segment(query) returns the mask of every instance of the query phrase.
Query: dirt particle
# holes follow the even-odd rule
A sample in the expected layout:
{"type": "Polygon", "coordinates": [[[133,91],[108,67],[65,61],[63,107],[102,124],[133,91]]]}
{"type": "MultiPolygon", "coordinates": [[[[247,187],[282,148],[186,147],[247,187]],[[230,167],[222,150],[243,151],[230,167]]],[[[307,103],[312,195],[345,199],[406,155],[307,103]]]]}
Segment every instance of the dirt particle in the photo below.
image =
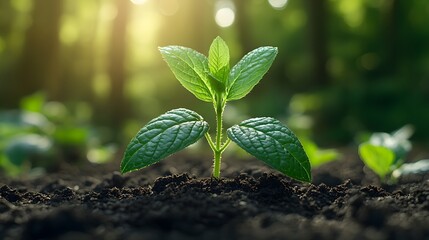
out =
{"type": "Polygon", "coordinates": [[[9,187],[10,186],[5,185],[0,188],[0,196],[1,196],[7,200],[7,201],[12,202],[16,202],[21,200],[22,198],[18,191],[9,187]]]}

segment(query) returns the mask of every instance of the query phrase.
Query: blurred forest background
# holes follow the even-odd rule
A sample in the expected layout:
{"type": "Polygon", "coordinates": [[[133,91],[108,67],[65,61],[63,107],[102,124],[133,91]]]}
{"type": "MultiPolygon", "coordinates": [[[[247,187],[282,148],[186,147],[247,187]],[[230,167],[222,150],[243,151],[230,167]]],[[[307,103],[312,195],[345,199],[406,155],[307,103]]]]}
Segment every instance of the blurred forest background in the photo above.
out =
{"type": "Polygon", "coordinates": [[[346,145],[355,140],[359,133],[375,131],[392,131],[406,124],[412,124],[415,128],[414,140],[428,143],[429,136],[429,0],[365,0],[357,1],[335,0],[48,0],[1,0],[0,5],[0,109],[3,119],[11,119],[10,111],[38,112],[57,124],[67,126],[66,130],[57,133],[57,139],[72,137],[79,139],[78,125],[97,129],[99,139],[105,142],[115,142],[122,147],[149,120],[173,108],[186,107],[201,113],[210,124],[214,121],[212,105],[197,100],[180,85],[163,61],[157,47],[168,45],[186,46],[207,54],[211,41],[219,34],[230,46],[233,65],[248,51],[263,45],[278,46],[279,53],[271,69],[254,91],[242,100],[229,103],[226,110],[225,121],[227,127],[251,116],[274,116],[323,145],[346,145]]]}

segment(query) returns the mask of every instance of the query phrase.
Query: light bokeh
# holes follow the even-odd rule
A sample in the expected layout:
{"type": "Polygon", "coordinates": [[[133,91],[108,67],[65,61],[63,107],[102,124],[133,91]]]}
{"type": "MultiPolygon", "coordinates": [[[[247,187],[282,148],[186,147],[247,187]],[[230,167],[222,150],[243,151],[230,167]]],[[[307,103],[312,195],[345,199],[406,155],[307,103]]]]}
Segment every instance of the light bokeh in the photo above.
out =
{"type": "Polygon", "coordinates": [[[285,8],[288,2],[288,0],[268,0],[269,4],[274,8],[280,10],[285,8]]]}
{"type": "Polygon", "coordinates": [[[221,27],[225,28],[230,26],[234,23],[235,17],[235,13],[233,10],[233,9],[226,7],[219,9],[216,11],[215,18],[216,23],[221,27]]]}

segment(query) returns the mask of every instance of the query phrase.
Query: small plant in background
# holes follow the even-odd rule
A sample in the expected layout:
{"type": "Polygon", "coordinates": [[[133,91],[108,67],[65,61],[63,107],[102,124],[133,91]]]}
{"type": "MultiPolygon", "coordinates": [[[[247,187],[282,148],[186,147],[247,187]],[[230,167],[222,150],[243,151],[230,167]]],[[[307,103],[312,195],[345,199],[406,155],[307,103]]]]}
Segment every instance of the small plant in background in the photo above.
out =
{"type": "Polygon", "coordinates": [[[377,174],[383,183],[394,183],[400,177],[404,175],[414,174],[429,171],[429,160],[422,160],[412,163],[404,163],[406,157],[412,147],[411,143],[409,139],[413,133],[413,127],[407,125],[391,134],[387,133],[376,133],[372,134],[368,141],[359,145],[359,154],[366,166],[377,174]]]}
{"type": "Polygon", "coordinates": [[[340,154],[337,150],[333,149],[322,149],[313,141],[308,138],[302,138],[301,136],[300,140],[305,151],[306,152],[310,162],[312,168],[316,168],[322,165],[339,159],[341,155],[340,154]]]}
{"type": "Polygon", "coordinates": [[[310,138],[311,130],[314,126],[314,122],[313,117],[308,113],[316,106],[320,103],[320,98],[313,96],[310,94],[295,94],[290,100],[288,109],[289,113],[288,118],[289,125],[294,129],[301,142],[304,149],[309,159],[312,168],[316,168],[322,165],[340,158],[340,154],[337,150],[333,149],[322,149],[310,138]]]}
{"type": "Polygon", "coordinates": [[[310,164],[307,156],[300,142],[290,129],[283,125],[276,119],[268,117],[252,118],[244,121],[227,129],[227,137],[224,141],[223,132],[223,115],[226,102],[240,99],[247,95],[262,78],[269,69],[277,54],[277,48],[268,46],[255,49],[247,54],[230,70],[229,48],[221,38],[216,37],[210,47],[208,57],[192,49],[180,46],[170,46],[158,48],[164,59],[180,83],[200,100],[212,103],[216,114],[216,132],[214,140],[208,133],[209,126],[200,115],[190,110],[182,108],[172,110],[152,120],[138,132],[129,144],[125,152],[120,168],[122,173],[133,171],[149,166],[172,154],[185,148],[205,136],[214,154],[213,172],[212,176],[216,179],[220,178],[221,156],[232,140],[249,153],[284,174],[301,181],[311,181],[310,164]]]}
{"type": "Polygon", "coordinates": [[[115,150],[114,146],[100,144],[100,137],[93,128],[89,126],[90,110],[88,106],[84,104],[77,104],[72,113],[64,104],[57,102],[47,102],[43,93],[37,93],[22,99],[20,109],[0,112],[0,166],[8,175],[13,176],[21,174],[34,174],[54,168],[62,161],[64,161],[72,163],[83,159],[87,159],[93,162],[102,162],[110,160],[115,150]]]}

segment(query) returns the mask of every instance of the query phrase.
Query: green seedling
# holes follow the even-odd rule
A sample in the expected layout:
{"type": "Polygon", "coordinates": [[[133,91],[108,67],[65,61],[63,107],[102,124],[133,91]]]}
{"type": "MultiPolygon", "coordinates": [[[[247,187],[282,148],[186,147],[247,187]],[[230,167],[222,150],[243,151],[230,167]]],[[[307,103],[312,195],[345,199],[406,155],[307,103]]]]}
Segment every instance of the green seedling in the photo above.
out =
{"type": "Polygon", "coordinates": [[[302,138],[301,136],[301,142],[305,151],[306,152],[310,162],[312,168],[316,168],[329,162],[334,161],[339,159],[341,155],[340,154],[337,150],[333,149],[322,149],[317,146],[316,143],[308,138],[302,138]]]}
{"type": "Polygon", "coordinates": [[[71,161],[82,160],[86,157],[90,162],[101,163],[110,160],[115,150],[113,146],[106,146],[99,143],[100,138],[96,133],[96,129],[86,124],[88,115],[84,105],[72,112],[61,103],[57,102],[47,102],[44,93],[36,93],[22,99],[20,109],[4,111],[0,111],[0,170],[9,176],[14,177],[37,174],[45,170],[54,169],[60,162],[57,160],[71,161]]]}
{"type": "Polygon", "coordinates": [[[359,149],[359,154],[365,165],[377,174],[383,182],[386,182],[390,176],[392,172],[402,164],[407,154],[411,149],[411,142],[407,139],[412,135],[413,129],[409,126],[404,126],[404,127],[391,134],[387,133],[373,133],[367,142],[360,144],[359,149]]]}
{"type": "Polygon", "coordinates": [[[412,163],[403,163],[412,146],[409,140],[413,132],[413,127],[407,125],[391,134],[385,133],[374,133],[367,142],[360,144],[359,149],[359,154],[365,165],[377,174],[383,183],[391,183],[396,182],[397,179],[403,175],[416,174],[429,171],[429,160],[422,160],[412,163]]]}
{"type": "Polygon", "coordinates": [[[223,113],[227,102],[240,99],[247,95],[262,78],[269,69],[277,54],[277,48],[268,46],[258,48],[248,53],[231,69],[229,63],[230,59],[228,45],[218,36],[210,46],[208,57],[192,49],[180,46],[169,46],[159,48],[160,52],[175,76],[183,86],[199,99],[206,102],[212,103],[216,114],[216,132],[213,140],[208,132],[209,126],[200,115],[190,110],[182,108],[172,110],[152,120],[137,133],[126,149],[120,167],[122,174],[149,166],[172,154],[185,148],[205,136],[214,155],[213,170],[212,177],[220,179],[221,159],[222,154],[230,143],[232,141],[249,153],[284,174],[298,180],[311,182],[310,164],[307,156],[300,142],[292,131],[277,120],[269,117],[252,118],[233,126],[226,131],[227,137],[223,135],[223,113]]]}

